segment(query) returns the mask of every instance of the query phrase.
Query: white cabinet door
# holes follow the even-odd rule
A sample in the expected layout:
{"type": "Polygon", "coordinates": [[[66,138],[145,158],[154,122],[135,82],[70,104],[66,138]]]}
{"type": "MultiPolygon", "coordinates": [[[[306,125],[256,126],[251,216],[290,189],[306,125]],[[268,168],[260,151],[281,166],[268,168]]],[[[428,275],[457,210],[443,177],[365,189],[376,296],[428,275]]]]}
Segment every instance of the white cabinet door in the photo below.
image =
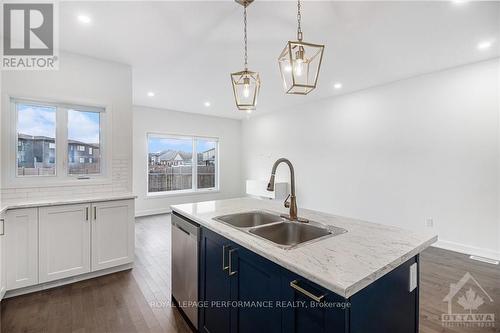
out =
{"type": "Polygon", "coordinates": [[[40,283],[48,282],[90,272],[90,237],[91,227],[90,204],[73,204],[60,206],[44,207],[39,208],[39,279],[40,283]]]}
{"type": "Polygon", "coordinates": [[[5,226],[5,239],[6,263],[5,267],[6,271],[6,286],[7,290],[11,290],[38,284],[38,208],[28,208],[22,209],[9,210],[6,215],[5,226]]]}
{"type": "Polygon", "coordinates": [[[134,213],[134,200],[121,200],[119,201],[99,202],[92,205],[92,271],[95,271],[133,262],[134,258],[134,224],[135,220],[134,213]]]}

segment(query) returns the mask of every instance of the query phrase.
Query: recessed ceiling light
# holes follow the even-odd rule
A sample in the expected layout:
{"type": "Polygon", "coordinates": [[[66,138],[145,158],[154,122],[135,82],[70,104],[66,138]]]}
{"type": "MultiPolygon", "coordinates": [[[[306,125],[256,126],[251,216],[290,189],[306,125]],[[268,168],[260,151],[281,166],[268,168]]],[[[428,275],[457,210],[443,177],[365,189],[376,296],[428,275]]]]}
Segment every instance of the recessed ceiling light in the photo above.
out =
{"type": "Polygon", "coordinates": [[[81,15],[77,15],[79,16],[77,17],[80,22],[83,23],[87,24],[91,22],[91,18],[90,17],[86,15],[80,14],[81,15]]]}
{"type": "Polygon", "coordinates": [[[490,41],[483,41],[479,43],[478,42],[477,48],[480,50],[484,50],[488,49],[492,46],[492,42],[490,41]]]}
{"type": "Polygon", "coordinates": [[[204,104],[205,107],[210,107],[211,105],[212,104],[208,101],[204,102],[204,104]]]}
{"type": "Polygon", "coordinates": [[[147,93],[147,96],[152,97],[156,96],[155,95],[155,93],[151,91],[147,93]]]}
{"type": "Polygon", "coordinates": [[[469,1],[463,0],[453,0],[452,3],[456,5],[463,5],[467,3],[469,1]]]}
{"type": "Polygon", "coordinates": [[[333,89],[341,89],[343,85],[341,85],[343,84],[338,82],[336,83],[335,83],[333,87],[335,88],[333,89]]]}

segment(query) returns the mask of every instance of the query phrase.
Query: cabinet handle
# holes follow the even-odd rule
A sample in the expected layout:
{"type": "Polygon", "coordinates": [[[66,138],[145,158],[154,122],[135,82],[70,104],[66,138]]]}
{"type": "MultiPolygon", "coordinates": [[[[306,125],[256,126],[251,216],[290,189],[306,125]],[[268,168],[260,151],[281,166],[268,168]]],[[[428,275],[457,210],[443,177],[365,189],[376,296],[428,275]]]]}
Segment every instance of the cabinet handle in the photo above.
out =
{"type": "Polygon", "coordinates": [[[5,221],[4,219],[0,219],[1,225],[1,231],[0,236],[6,235],[5,234],[5,221]]]}
{"type": "Polygon", "coordinates": [[[238,250],[236,249],[230,249],[229,252],[228,257],[229,255],[228,261],[229,259],[228,274],[230,276],[234,275],[238,272],[236,271],[232,271],[232,253],[238,250]]]}
{"type": "Polygon", "coordinates": [[[93,208],[94,214],[94,220],[98,219],[97,218],[97,213],[95,205],[93,208]]]}
{"type": "Polygon", "coordinates": [[[86,207],[85,210],[85,220],[88,221],[89,219],[89,207],[86,207]]]}
{"type": "Polygon", "coordinates": [[[298,281],[299,280],[295,280],[291,282],[290,281],[290,286],[301,293],[317,302],[321,302],[322,300],[325,296],[325,294],[318,296],[317,296],[310,292],[299,286],[298,281]]]}
{"type": "Polygon", "coordinates": [[[222,270],[224,271],[228,269],[230,267],[226,265],[225,261],[226,253],[226,249],[230,247],[230,245],[223,245],[222,250],[222,270]]]}

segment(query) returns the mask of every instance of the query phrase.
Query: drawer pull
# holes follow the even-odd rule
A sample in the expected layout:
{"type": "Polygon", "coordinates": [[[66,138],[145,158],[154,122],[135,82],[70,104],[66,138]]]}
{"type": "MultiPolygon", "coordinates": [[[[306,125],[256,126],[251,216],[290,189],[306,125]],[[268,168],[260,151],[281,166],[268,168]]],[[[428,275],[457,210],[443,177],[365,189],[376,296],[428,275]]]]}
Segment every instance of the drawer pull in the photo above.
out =
{"type": "Polygon", "coordinates": [[[325,294],[318,296],[317,296],[301,287],[298,283],[298,280],[293,280],[295,281],[290,282],[290,286],[294,289],[298,291],[308,297],[317,302],[321,302],[325,296],[325,294]]]}
{"type": "Polygon", "coordinates": [[[224,271],[228,269],[229,268],[228,264],[227,266],[225,261],[226,255],[226,249],[230,247],[230,245],[223,245],[222,250],[222,270],[224,271]]]}
{"type": "Polygon", "coordinates": [[[229,276],[235,275],[238,272],[236,271],[232,271],[232,253],[236,251],[238,249],[230,249],[229,252],[229,264],[228,268],[229,268],[228,272],[229,276]]]}
{"type": "Polygon", "coordinates": [[[89,207],[86,207],[85,210],[85,220],[88,221],[89,219],[89,207]]]}
{"type": "Polygon", "coordinates": [[[1,227],[1,231],[0,236],[6,235],[5,234],[5,221],[4,219],[0,219],[1,227]]]}

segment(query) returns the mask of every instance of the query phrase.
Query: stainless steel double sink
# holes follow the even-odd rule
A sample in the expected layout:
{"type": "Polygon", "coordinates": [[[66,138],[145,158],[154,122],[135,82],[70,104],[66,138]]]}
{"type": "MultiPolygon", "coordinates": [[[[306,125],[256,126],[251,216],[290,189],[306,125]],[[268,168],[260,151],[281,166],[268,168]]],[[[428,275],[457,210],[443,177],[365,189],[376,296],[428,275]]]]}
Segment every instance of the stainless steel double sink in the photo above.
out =
{"type": "Polygon", "coordinates": [[[306,223],[294,221],[290,221],[276,214],[265,211],[252,211],[215,217],[214,220],[221,222],[241,230],[245,232],[273,243],[277,246],[284,249],[291,249],[295,247],[338,235],[347,232],[347,230],[337,227],[325,225],[312,221],[306,223]]]}

